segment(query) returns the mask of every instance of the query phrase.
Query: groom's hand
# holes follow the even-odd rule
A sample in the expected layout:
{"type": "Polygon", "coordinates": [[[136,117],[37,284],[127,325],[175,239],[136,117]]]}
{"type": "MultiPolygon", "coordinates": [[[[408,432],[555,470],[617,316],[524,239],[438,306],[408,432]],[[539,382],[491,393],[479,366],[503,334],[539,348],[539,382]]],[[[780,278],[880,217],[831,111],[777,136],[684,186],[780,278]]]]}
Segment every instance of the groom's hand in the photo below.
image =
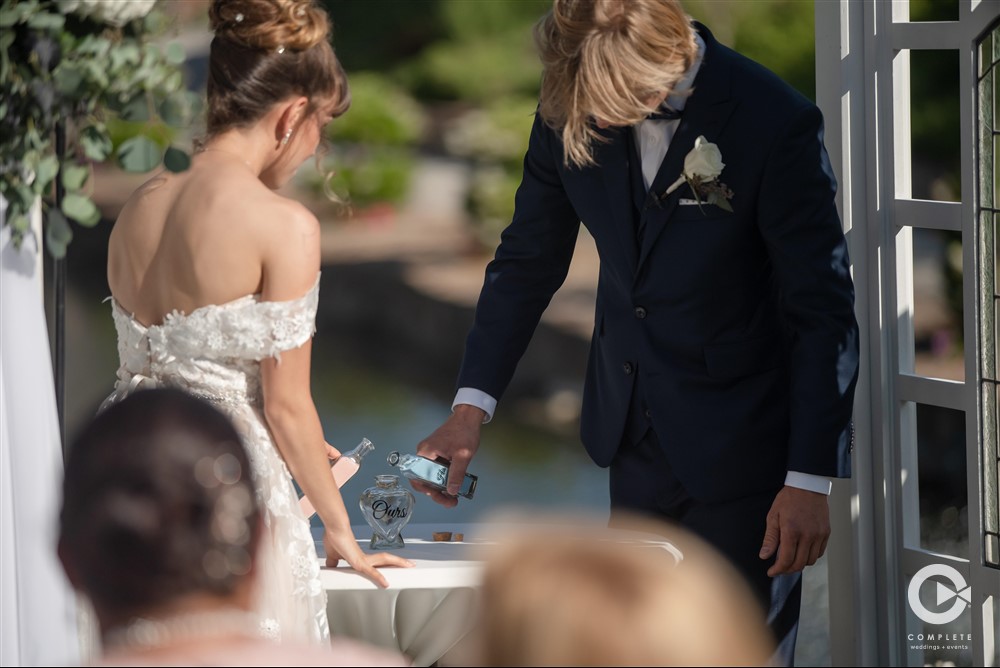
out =
{"type": "Polygon", "coordinates": [[[447,493],[416,481],[410,481],[415,490],[426,494],[438,503],[451,508],[458,503],[457,494],[466,473],[469,463],[479,447],[481,429],[486,412],[472,405],[458,404],[449,418],[429,436],[418,444],[416,451],[418,455],[431,459],[442,458],[450,462],[447,493]]]}
{"type": "Polygon", "coordinates": [[[771,577],[778,575],[797,572],[816,562],[824,554],[830,533],[828,499],[826,495],[786,485],[776,496],[766,519],[766,529],[759,557],[768,560],[777,550],[777,558],[766,574],[771,577]]]}

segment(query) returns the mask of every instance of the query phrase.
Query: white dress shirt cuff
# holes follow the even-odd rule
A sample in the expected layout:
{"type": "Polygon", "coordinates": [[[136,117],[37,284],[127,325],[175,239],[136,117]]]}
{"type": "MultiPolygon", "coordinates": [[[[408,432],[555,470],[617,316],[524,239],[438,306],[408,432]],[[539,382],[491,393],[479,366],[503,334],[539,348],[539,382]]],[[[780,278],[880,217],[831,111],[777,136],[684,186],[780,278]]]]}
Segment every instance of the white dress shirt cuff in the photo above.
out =
{"type": "Polygon", "coordinates": [[[475,388],[463,387],[458,390],[452,405],[453,412],[457,405],[464,404],[471,405],[479,408],[485,412],[486,416],[483,421],[484,424],[491,421],[497,405],[497,400],[488,394],[475,388]]]}
{"type": "Polygon", "coordinates": [[[826,495],[830,495],[832,488],[832,482],[828,477],[817,475],[793,471],[788,471],[786,475],[785,485],[802,489],[826,495]]]}

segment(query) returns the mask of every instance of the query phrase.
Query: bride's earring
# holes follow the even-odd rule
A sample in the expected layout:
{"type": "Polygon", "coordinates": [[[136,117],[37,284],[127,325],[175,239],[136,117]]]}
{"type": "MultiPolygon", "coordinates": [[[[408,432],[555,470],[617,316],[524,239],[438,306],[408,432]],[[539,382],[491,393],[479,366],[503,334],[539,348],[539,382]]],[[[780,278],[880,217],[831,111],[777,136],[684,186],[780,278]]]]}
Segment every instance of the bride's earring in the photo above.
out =
{"type": "Polygon", "coordinates": [[[287,145],[292,135],[292,131],[293,130],[289,129],[281,140],[280,145],[283,146],[287,145]]]}

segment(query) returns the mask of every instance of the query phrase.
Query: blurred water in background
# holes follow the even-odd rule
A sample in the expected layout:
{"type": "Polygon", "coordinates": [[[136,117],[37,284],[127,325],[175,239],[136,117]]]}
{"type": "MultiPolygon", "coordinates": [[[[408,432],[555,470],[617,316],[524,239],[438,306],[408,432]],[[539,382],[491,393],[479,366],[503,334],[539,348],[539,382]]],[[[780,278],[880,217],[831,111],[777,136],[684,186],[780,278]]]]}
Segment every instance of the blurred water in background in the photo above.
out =
{"type": "MultiPolygon", "coordinates": [[[[594,465],[577,439],[522,424],[503,416],[504,405],[501,401],[496,421],[484,427],[481,447],[468,471],[480,477],[474,500],[460,499],[457,508],[446,509],[418,493],[413,522],[475,522],[498,510],[518,506],[546,511],[564,509],[593,513],[601,519],[607,519],[609,502],[607,471],[594,465]]],[[[374,484],[375,475],[398,472],[385,461],[389,451],[414,452],[418,442],[439,426],[451,412],[450,402],[393,378],[375,366],[366,367],[363,360],[345,359],[334,347],[323,349],[323,339],[318,337],[314,344],[313,393],[329,443],[345,451],[367,436],[376,448],[366,456],[359,471],[341,490],[353,524],[365,524],[357,504],[362,491],[374,484]]]]}

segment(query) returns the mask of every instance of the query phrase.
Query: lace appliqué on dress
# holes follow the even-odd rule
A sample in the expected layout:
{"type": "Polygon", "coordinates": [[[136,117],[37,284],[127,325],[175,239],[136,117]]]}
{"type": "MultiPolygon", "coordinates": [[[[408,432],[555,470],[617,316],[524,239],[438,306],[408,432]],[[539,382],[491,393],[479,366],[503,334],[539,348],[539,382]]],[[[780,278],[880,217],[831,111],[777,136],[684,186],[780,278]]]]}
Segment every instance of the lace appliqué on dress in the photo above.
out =
{"type": "Polygon", "coordinates": [[[161,345],[175,355],[211,358],[235,358],[259,361],[269,357],[280,358],[280,353],[302,346],[315,332],[315,317],[318,304],[319,278],[309,292],[297,299],[288,301],[259,301],[259,295],[247,296],[223,305],[201,307],[186,315],[176,312],[169,314],[161,327],[154,328],[163,339],[161,345]]]}

